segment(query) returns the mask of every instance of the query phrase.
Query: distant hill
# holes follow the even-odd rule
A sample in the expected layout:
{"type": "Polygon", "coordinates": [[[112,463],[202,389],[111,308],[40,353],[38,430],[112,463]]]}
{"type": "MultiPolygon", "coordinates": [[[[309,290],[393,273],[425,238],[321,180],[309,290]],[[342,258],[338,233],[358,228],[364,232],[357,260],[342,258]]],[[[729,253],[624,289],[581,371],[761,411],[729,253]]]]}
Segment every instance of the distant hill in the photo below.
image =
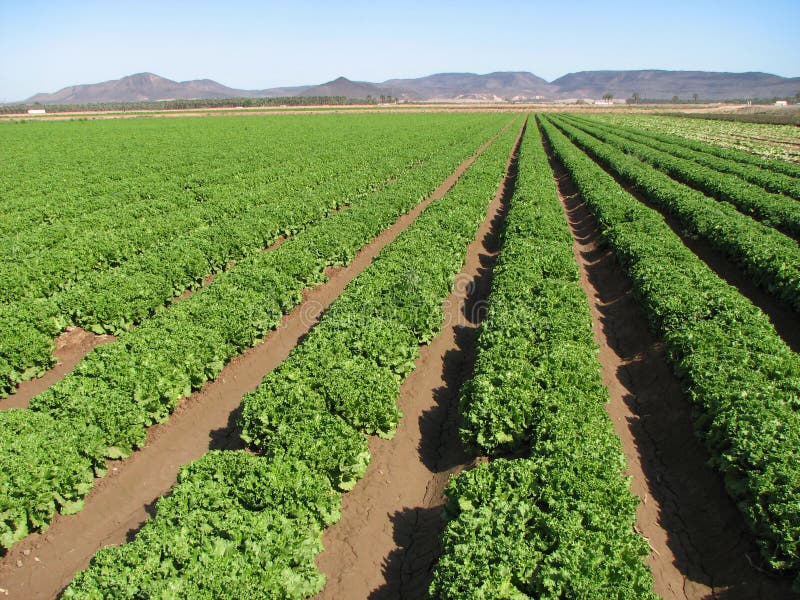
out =
{"type": "Polygon", "coordinates": [[[376,98],[383,94],[387,94],[378,85],[366,82],[354,82],[344,77],[340,77],[332,81],[319,85],[307,87],[297,95],[308,97],[313,96],[343,96],[349,98],[357,98],[362,99],[370,96],[376,98]]]}
{"type": "Polygon", "coordinates": [[[208,79],[176,82],[151,73],[139,73],[116,80],[93,84],[69,86],[51,94],[38,94],[26,100],[28,104],[38,103],[43,104],[82,104],[112,102],[129,102],[176,99],[250,97],[257,95],[256,93],[230,88],[208,79]]]}
{"type": "Polygon", "coordinates": [[[528,72],[495,72],[484,75],[469,73],[442,73],[414,79],[392,79],[379,84],[382,88],[395,91],[393,96],[424,100],[437,99],[459,99],[500,100],[514,98],[554,97],[557,93],[557,89],[542,78],[528,72]]]}
{"type": "Polygon", "coordinates": [[[629,98],[636,92],[641,98],[668,99],[677,96],[682,99],[690,99],[696,93],[700,99],[713,100],[756,98],[767,98],[779,96],[793,96],[800,91],[800,78],[785,78],[760,72],[734,73],[693,71],[637,70],[633,71],[587,71],[571,73],[553,81],[552,85],[557,87],[560,98],[575,97],[598,98],[609,92],[616,98],[629,98]]]}
{"type": "Polygon", "coordinates": [[[537,99],[600,98],[609,92],[616,98],[629,98],[636,92],[641,98],[670,99],[674,96],[684,99],[692,98],[695,93],[702,100],[784,97],[791,97],[800,92],[800,77],[786,78],[765,73],[731,73],[691,71],[637,70],[633,71],[585,71],[568,74],[549,82],[529,72],[498,72],[481,75],[472,73],[442,73],[413,79],[392,79],[378,83],[355,81],[342,77],[323,84],[253,90],[233,89],[208,79],[176,82],[151,73],[141,73],[102,83],[70,86],[51,94],[38,94],[23,101],[27,104],[81,104],[167,100],[295,96],[342,96],[359,99],[386,96],[410,100],[474,100],[491,101],[537,99]]]}

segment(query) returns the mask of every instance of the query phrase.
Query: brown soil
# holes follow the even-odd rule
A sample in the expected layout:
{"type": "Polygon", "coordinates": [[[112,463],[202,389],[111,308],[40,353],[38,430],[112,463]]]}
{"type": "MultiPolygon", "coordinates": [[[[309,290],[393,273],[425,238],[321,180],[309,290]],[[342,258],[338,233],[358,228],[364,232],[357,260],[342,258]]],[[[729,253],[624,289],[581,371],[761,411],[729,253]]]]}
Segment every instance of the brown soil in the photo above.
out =
{"type": "Polygon", "coordinates": [[[666,599],[776,599],[792,597],[790,581],[768,575],[756,567],[760,556],[742,516],[725,492],[720,476],[706,465],[710,455],[694,434],[690,407],[666,360],[663,346],[649,330],[645,315],[631,295],[631,285],[611,251],[599,245],[599,228],[594,217],[579,197],[574,186],[560,164],[552,160],[560,195],[575,240],[574,251],[581,270],[581,283],[590,302],[595,339],[599,346],[603,380],[611,395],[607,408],[628,460],[628,473],[632,478],[632,492],[642,499],[637,514],[637,529],[649,542],[652,552],[648,559],[655,578],[654,591],[666,599]]]}
{"type": "MultiPolygon", "coordinates": [[[[458,433],[458,397],[461,384],[471,375],[475,354],[475,341],[491,283],[491,273],[498,251],[498,235],[515,179],[515,162],[510,157],[506,177],[488,208],[487,216],[467,250],[465,265],[456,280],[454,290],[444,302],[443,329],[430,345],[422,347],[414,370],[402,386],[398,403],[404,415],[393,440],[372,437],[369,444],[372,460],[366,474],[354,490],[343,497],[343,519],[326,531],[323,540],[325,551],[318,556],[317,565],[328,578],[326,587],[317,598],[336,600],[354,598],[425,598],[430,580],[431,571],[439,553],[439,535],[444,525],[441,512],[445,499],[443,492],[450,476],[466,468],[472,462],[461,445],[458,433]]],[[[516,154],[520,137],[511,154],[516,154]]]]}
{"type": "Polygon", "coordinates": [[[114,341],[116,337],[108,335],[96,335],[78,327],[68,327],[55,341],[55,347],[53,353],[56,362],[55,366],[48,370],[42,377],[21,383],[14,394],[7,398],[0,400],[0,410],[15,408],[27,408],[31,398],[45,390],[65,377],[90,351],[99,346],[114,341]]]}
{"type": "Polygon", "coordinates": [[[109,461],[109,473],[105,478],[97,479],[82,511],[72,516],[57,515],[45,534],[33,534],[16,544],[0,561],[0,585],[7,597],[29,600],[54,598],[69,584],[76,572],[86,567],[94,553],[103,546],[123,543],[131,539],[154,510],[156,501],[175,484],[179,467],[201,456],[210,449],[232,449],[242,447],[235,424],[242,395],[257,388],[264,375],[280,364],[298,342],[316,323],[320,315],[338,296],[349,282],[368,266],[377,254],[411,224],[427,205],[443,196],[477,157],[496,138],[492,138],[467,160],[424,201],[399,219],[360,251],[350,265],[344,268],[328,270],[329,281],[306,292],[302,303],[282,319],[280,326],[255,347],[235,358],[223,369],[217,379],[181,402],[168,422],[149,428],[145,446],[123,461],[109,461]]]}

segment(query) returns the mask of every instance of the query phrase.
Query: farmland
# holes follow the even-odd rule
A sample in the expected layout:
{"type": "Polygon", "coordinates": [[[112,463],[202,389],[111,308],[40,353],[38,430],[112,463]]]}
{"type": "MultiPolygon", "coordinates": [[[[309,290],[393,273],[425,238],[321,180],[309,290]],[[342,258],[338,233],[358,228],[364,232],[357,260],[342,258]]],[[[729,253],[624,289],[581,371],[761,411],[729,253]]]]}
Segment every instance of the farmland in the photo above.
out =
{"type": "Polygon", "coordinates": [[[797,128],[633,113],[348,113],[0,123],[0,470],[0,588],[11,598],[355,598],[376,595],[440,598],[787,598],[800,589],[800,175],[797,128]]]}

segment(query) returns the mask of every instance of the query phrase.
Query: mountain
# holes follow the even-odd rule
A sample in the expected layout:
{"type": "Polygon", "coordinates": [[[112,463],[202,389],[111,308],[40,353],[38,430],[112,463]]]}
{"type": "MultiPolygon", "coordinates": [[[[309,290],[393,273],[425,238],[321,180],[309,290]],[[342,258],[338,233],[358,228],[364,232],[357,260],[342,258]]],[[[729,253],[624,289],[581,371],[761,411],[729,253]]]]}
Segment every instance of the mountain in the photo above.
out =
{"type": "Polygon", "coordinates": [[[256,93],[230,88],[208,79],[176,82],[151,73],[140,73],[115,80],[94,84],[70,86],[51,94],[38,94],[26,100],[26,104],[81,104],[111,102],[129,102],[174,99],[209,98],[223,98],[255,96],[256,93]]]}
{"type": "Polygon", "coordinates": [[[484,75],[470,73],[442,73],[414,79],[392,79],[379,84],[385,90],[397,90],[392,96],[409,97],[413,99],[460,99],[499,100],[513,98],[553,97],[558,92],[556,88],[543,79],[529,72],[496,72],[484,75]]]}
{"type": "Polygon", "coordinates": [[[705,100],[782,97],[791,97],[800,92],[800,77],[786,78],[764,73],[734,73],[691,71],[638,70],[634,71],[585,71],[567,74],[549,83],[545,80],[529,72],[496,72],[483,75],[471,73],[441,73],[413,79],[392,79],[379,83],[355,81],[342,77],[323,84],[253,90],[245,90],[230,88],[208,79],[176,82],[151,73],[141,73],[102,83],[66,87],[52,94],[38,94],[26,100],[25,104],[82,104],[177,99],[195,99],[296,96],[344,96],[350,98],[379,98],[383,95],[410,100],[468,100],[491,101],[536,99],[599,98],[610,92],[615,98],[629,98],[636,92],[641,98],[670,99],[674,96],[689,100],[695,94],[705,100]]]}
{"type": "Polygon", "coordinates": [[[637,70],[633,71],[585,71],[567,74],[553,81],[552,85],[557,87],[560,98],[599,98],[608,92],[616,98],[629,98],[636,92],[641,98],[670,99],[674,96],[684,99],[692,98],[695,93],[700,99],[715,100],[793,96],[800,91],[800,78],[786,78],[759,72],[736,73],[693,71],[637,70]]]}
{"type": "Polygon", "coordinates": [[[305,88],[299,95],[307,97],[316,96],[343,96],[347,98],[359,98],[364,99],[369,96],[378,97],[386,93],[376,84],[365,82],[354,82],[344,77],[340,77],[332,81],[320,85],[312,86],[305,88]]]}
{"type": "Polygon", "coordinates": [[[238,97],[250,97],[251,94],[254,97],[293,97],[302,95],[304,92],[312,86],[293,86],[291,87],[282,87],[272,88],[250,92],[243,92],[250,95],[240,96],[238,97]]]}

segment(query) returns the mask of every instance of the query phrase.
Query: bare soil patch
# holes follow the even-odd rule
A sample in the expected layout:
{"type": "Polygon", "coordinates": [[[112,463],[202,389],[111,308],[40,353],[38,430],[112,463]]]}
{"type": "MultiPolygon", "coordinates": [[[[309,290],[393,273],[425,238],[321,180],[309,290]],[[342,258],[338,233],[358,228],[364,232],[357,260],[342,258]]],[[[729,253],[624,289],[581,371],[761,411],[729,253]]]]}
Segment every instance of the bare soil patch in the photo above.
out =
{"type": "Polygon", "coordinates": [[[243,446],[235,425],[242,396],[258,386],[264,375],[280,364],[318,321],[321,314],[339,295],[349,282],[368,266],[376,255],[410,225],[428,204],[442,197],[495,138],[492,138],[465,161],[425,200],[399,219],[362,249],[348,267],[328,270],[326,283],[305,292],[303,302],[282,319],[281,325],[256,346],[231,361],[222,371],[217,379],[182,401],[168,422],[149,428],[145,446],[123,461],[108,461],[109,473],[105,478],[97,479],[82,511],[72,516],[57,515],[47,532],[29,536],[15,545],[0,561],[0,588],[6,590],[8,598],[31,600],[53,598],[59,595],[78,571],[86,567],[94,553],[103,546],[123,543],[132,539],[148,517],[153,514],[157,500],[175,484],[179,467],[199,457],[210,449],[235,449],[243,446]]]}
{"type": "Polygon", "coordinates": [[[632,491],[642,499],[637,514],[637,528],[649,541],[652,551],[648,560],[655,577],[654,591],[666,599],[777,599],[793,597],[790,580],[769,575],[758,569],[759,557],[753,538],[742,517],[725,491],[720,476],[707,466],[708,452],[694,434],[690,407],[666,360],[663,345],[649,330],[644,313],[632,296],[630,283],[611,251],[600,244],[600,233],[596,220],[584,203],[561,165],[551,159],[564,209],[575,239],[574,252],[581,270],[581,283],[590,302],[595,339],[599,346],[603,380],[611,395],[607,408],[628,460],[628,473],[632,478],[632,491]]]}
{"type": "MultiPolygon", "coordinates": [[[[414,370],[402,386],[398,403],[404,415],[394,438],[388,441],[373,436],[369,443],[372,460],[367,472],[355,489],[343,497],[343,519],[326,531],[323,540],[325,550],[318,556],[317,565],[328,578],[326,587],[316,598],[338,600],[347,598],[406,599],[425,598],[433,566],[440,552],[439,536],[445,524],[440,514],[445,501],[444,489],[450,477],[474,462],[461,445],[458,433],[459,422],[458,403],[460,386],[473,372],[476,337],[490,290],[492,270],[498,254],[498,237],[516,177],[516,160],[510,157],[506,176],[488,209],[487,216],[467,250],[465,265],[457,278],[454,291],[445,299],[443,329],[430,345],[422,347],[414,370]]],[[[521,136],[511,153],[515,158],[521,136]]]]}

